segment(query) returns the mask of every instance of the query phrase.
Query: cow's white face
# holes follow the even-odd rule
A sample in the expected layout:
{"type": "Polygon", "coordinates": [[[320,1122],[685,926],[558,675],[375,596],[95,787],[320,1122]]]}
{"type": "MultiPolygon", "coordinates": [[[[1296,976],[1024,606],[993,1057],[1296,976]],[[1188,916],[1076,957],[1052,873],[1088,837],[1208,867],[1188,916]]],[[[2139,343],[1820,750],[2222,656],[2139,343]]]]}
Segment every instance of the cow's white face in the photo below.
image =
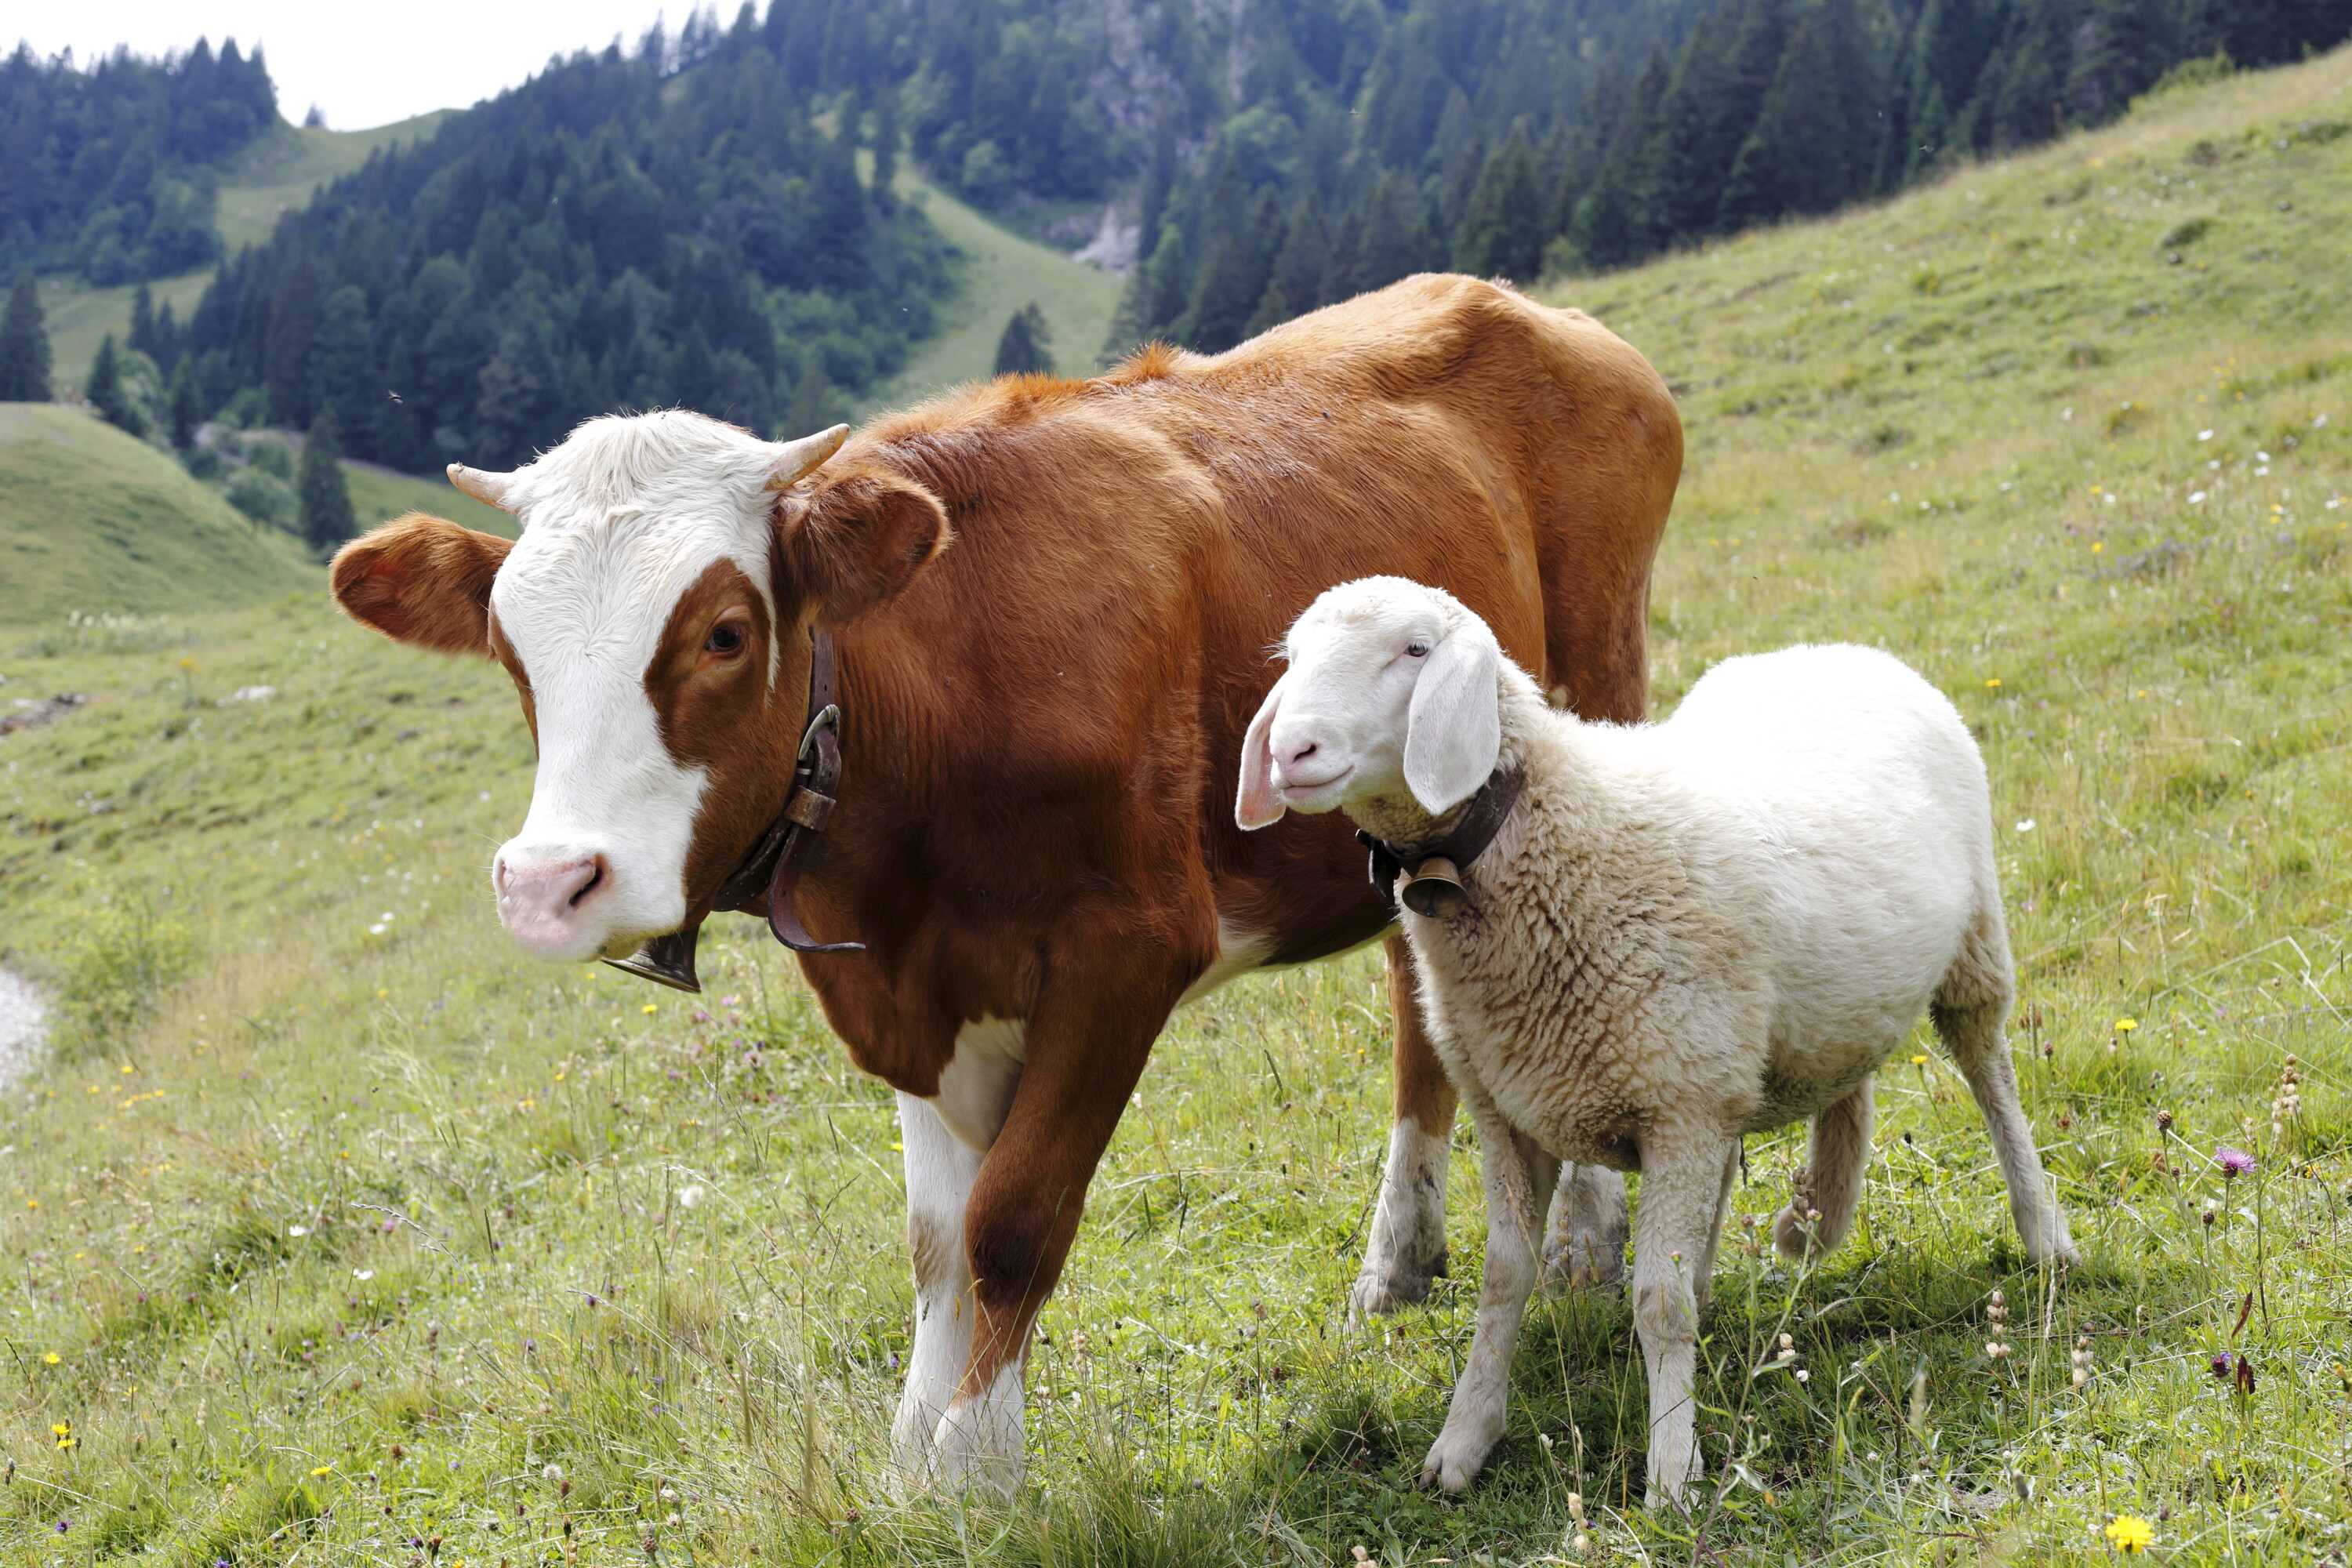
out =
{"type": "Polygon", "coordinates": [[[590,421],[532,465],[506,477],[452,469],[461,486],[518,515],[524,535],[514,545],[430,518],[404,518],[346,547],[334,565],[336,597],[356,617],[405,642],[495,653],[515,680],[539,750],[532,804],[521,829],[499,848],[490,869],[501,921],[524,948],[552,960],[618,956],[696,918],[783,805],[804,700],[807,621],[845,619],[896,592],[947,540],[944,512],[926,489],[855,462],[799,483],[840,444],[841,429],[780,447],[692,413],[675,412],[590,421]]]}
{"type": "Polygon", "coordinates": [[[686,871],[710,769],[671,748],[655,705],[673,616],[698,584],[740,582],[757,604],[717,603],[690,629],[698,652],[741,663],[755,642],[765,656],[737,697],[764,706],[778,660],[770,557],[779,448],[723,426],[677,415],[597,421],[512,478],[503,496],[522,521],[523,537],[500,567],[491,596],[493,644],[527,697],[540,751],[531,805],[520,831],[499,849],[491,871],[501,921],[523,947],[555,960],[624,955],[646,938],[677,930],[687,915],[686,871]]]}

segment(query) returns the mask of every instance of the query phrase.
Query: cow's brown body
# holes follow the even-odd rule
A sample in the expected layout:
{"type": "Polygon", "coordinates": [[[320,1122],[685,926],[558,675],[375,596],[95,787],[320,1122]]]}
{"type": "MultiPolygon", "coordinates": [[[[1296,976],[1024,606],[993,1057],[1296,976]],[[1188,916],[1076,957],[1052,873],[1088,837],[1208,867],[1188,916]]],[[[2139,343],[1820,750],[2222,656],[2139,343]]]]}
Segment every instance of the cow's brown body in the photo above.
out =
{"type": "MultiPolygon", "coordinates": [[[[1276,673],[1267,655],[1297,613],[1332,583],[1383,573],[1444,586],[1491,623],[1507,651],[1585,715],[1632,721],[1644,712],[1648,572],[1680,471],[1682,434],[1670,395],[1643,359],[1596,322],[1466,279],[1429,276],[1313,314],[1213,360],[1157,351],[1096,382],[999,381],[884,420],[851,439],[835,466],[892,468],[944,501],[957,539],[902,595],[840,634],[846,761],[844,798],[803,893],[803,914],[819,937],[866,941],[866,954],[804,960],[803,971],[856,1062],[908,1094],[932,1096],[963,1025],[984,1018],[1026,1020],[1026,1066],[1009,1118],[983,1165],[965,1220],[976,1298],[999,1342],[976,1342],[965,1389],[984,1388],[1059,1273],[1089,1177],[1170,1010],[1221,958],[1220,936],[1263,939],[1268,963],[1311,961],[1371,940],[1388,922],[1346,824],[1331,815],[1244,837],[1232,820],[1240,739],[1276,673]]],[[[1427,1128],[1451,1124],[1452,1098],[1407,1006],[1398,1008],[1400,1097],[1427,1128]]]]}
{"type": "MultiPolygon", "coordinates": [[[[563,727],[543,756],[532,822],[499,853],[500,911],[519,938],[569,957],[656,933],[631,909],[695,921],[782,805],[801,722],[812,622],[836,627],[845,768],[840,801],[800,884],[799,910],[817,938],[865,942],[866,952],[806,958],[803,970],[856,1062],[901,1090],[919,1307],[915,1373],[900,1412],[900,1457],[961,1480],[1019,1456],[1019,1350],[1066,1258],[1090,1177],[1170,1012],[1189,990],[1258,963],[1307,962],[1371,940],[1388,924],[1342,819],[1297,816],[1244,837],[1233,807],[1243,732],[1276,675],[1268,656],[1296,616],[1333,583],[1387,574],[1445,587],[1489,623],[1508,652],[1583,715],[1632,721],[1644,711],[1648,572],[1681,469],[1681,426],[1667,390],[1636,352],[1588,319],[1466,278],[1428,276],[1312,314],[1213,359],[1156,349],[1097,381],[1008,378],[878,421],[809,475],[835,437],[772,449],[684,415],[594,422],[521,475],[457,477],[524,518],[522,546],[413,517],[355,542],[336,561],[336,595],[353,616],[405,642],[505,658],[527,702],[562,697],[563,727]],[[631,854],[627,815],[583,815],[577,777],[609,771],[658,802],[694,782],[690,844],[672,832],[668,862],[631,854]],[[594,562],[668,582],[678,539],[705,540],[667,605],[635,600],[594,562]],[[640,759],[581,750],[578,738],[635,703],[644,710],[640,759]],[[636,694],[598,674],[596,647],[648,648],[636,694]],[[756,486],[772,460],[781,500],[756,486]]],[[[1378,1307],[1418,1293],[1443,1250],[1443,1151],[1454,1098],[1421,1033],[1401,944],[1391,942],[1399,1115],[1422,1131],[1421,1247],[1359,1302],[1378,1307]]],[[[1400,1201],[1395,1144],[1383,1212],[1400,1201]]]]}

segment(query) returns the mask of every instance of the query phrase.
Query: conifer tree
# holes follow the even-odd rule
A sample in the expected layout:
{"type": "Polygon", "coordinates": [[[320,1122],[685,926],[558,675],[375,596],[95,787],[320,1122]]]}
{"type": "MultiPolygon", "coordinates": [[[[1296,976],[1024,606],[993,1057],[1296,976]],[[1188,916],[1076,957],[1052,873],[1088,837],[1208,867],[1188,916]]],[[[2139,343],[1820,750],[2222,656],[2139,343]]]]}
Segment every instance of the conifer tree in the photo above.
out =
{"type": "Polygon", "coordinates": [[[21,272],[10,294],[4,314],[0,314],[0,401],[48,402],[51,353],[34,273],[29,268],[21,272]]]}
{"type": "Polygon", "coordinates": [[[1532,153],[1521,130],[1515,128],[1507,140],[1488,159],[1472,192],[1454,247],[1455,268],[1483,277],[1498,277],[1523,284],[1534,284],[1540,271],[1545,234],[1543,202],[1532,153]]]}
{"type": "Polygon", "coordinates": [[[167,403],[170,439],[175,450],[185,452],[192,447],[196,426],[203,421],[202,399],[195,379],[193,360],[184,355],[171,376],[167,403]]]}
{"type": "Polygon", "coordinates": [[[1322,291],[1330,269],[1330,246],[1320,205],[1311,189],[1290,216],[1276,256],[1266,287],[1244,332],[1251,337],[1328,302],[1322,291]]]}
{"type": "Polygon", "coordinates": [[[122,383],[114,336],[110,332],[105,334],[94,360],[85,392],[86,401],[110,423],[137,437],[146,435],[145,422],[122,383]]]}
{"type": "Polygon", "coordinates": [[[131,323],[125,344],[128,349],[147,354],[152,359],[161,361],[152,295],[148,283],[142,279],[134,289],[131,323]]]}
{"type": "Polygon", "coordinates": [[[1053,374],[1056,369],[1052,356],[1050,331],[1037,301],[1033,300],[1011,316],[997,345],[993,374],[997,375],[1034,373],[1053,374]]]}
{"type": "Polygon", "coordinates": [[[321,404],[306,437],[298,477],[299,527],[303,538],[323,554],[357,534],[356,521],[341,462],[341,447],[332,403],[321,404]]]}

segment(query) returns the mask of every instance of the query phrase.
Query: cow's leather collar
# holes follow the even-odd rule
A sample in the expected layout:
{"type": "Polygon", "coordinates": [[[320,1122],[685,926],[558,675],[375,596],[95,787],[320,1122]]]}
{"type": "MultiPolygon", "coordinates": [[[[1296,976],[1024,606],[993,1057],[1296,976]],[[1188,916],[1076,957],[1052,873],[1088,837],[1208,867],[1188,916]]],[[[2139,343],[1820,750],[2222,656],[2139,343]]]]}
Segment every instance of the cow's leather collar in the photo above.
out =
{"type": "Polygon", "coordinates": [[[1523,791],[1524,773],[1497,772],[1480,787],[1456,826],[1440,839],[1412,846],[1400,846],[1360,829],[1355,837],[1370,850],[1369,878],[1384,904],[1392,914],[1398,907],[1397,879],[1411,875],[1402,896],[1408,908],[1435,918],[1446,918],[1468,907],[1457,879],[1492,842],[1523,791]]]}
{"type": "MultiPolygon", "coordinates": [[[[838,795],[842,768],[838,732],[841,722],[834,640],[829,629],[814,628],[811,635],[811,660],[806,719],[785,806],[713,897],[710,908],[764,914],[776,939],[793,951],[806,953],[835,953],[864,951],[860,942],[820,942],[807,932],[797,913],[796,892],[816,835],[823,831],[838,795]]],[[[700,921],[698,917],[675,933],[651,939],[629,958],[604,960],[614,967],[682,991],[700,992],[694,962],[700,921]]]]}

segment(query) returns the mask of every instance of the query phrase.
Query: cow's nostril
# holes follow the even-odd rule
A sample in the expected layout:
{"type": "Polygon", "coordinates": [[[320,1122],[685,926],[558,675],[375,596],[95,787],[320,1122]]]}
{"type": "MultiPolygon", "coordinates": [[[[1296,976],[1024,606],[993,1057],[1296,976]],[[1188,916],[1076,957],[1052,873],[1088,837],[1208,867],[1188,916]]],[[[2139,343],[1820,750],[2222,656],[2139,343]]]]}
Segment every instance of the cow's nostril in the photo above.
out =
{"type": "Polygon", "coordinates": [[[609,865],[604,856],[598,855],[591,864],[591,875],[568,901],[568,907],[576,910],[594,896],[609,879],[609,865]]]}

